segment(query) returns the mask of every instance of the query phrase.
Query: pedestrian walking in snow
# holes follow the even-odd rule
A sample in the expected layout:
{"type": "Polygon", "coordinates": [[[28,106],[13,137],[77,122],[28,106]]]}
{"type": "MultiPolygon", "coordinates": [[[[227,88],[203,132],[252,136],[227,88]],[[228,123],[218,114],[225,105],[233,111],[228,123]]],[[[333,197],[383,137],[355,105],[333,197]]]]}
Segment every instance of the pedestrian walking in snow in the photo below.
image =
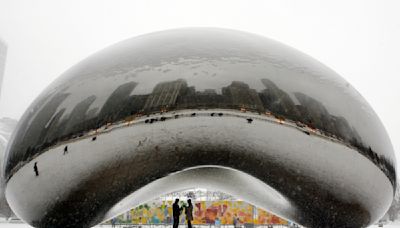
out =
{"type": "Polygon", "coordinates": [[[34,165],[34,171],[36,176],[39,176],[39,170],[38,172],[37,162],[35,162],[34,165]]]}

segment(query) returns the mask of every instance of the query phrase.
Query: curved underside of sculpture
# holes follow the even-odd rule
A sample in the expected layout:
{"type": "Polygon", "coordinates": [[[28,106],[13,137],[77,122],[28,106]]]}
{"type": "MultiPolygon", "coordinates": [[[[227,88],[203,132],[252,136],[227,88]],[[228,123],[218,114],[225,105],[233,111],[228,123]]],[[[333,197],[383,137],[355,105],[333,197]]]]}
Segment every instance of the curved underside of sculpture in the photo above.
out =
{"type": "Polygon", "coordinates": [[[393,198],[396,173],[394,153],[388,137],[376,114],[359,94],[339,76],[313,59],[283,45],[255,35],[222,29],[183,29],[156,33],[124,41],[98,53],[69,70],[40,95],[23,116],[7,150],[4,173],[7,200],[16,214],[25,221],[37,227],[86,227],[94,225],[162,194],[194,187],[202,187],[223,191],[308,227],[363,227],[375,222],[386,212],[393,198]]]}

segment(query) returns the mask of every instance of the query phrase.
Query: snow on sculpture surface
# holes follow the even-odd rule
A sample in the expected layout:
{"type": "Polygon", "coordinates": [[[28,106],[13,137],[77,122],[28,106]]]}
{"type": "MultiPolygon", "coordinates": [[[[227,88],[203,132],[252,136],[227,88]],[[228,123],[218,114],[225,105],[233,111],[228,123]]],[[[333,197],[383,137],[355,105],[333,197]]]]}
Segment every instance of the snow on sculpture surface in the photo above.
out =
{"type": "Polygon", "coordinates": [[[209,28],[188,28],[153,33],[122,41],[91,56],[67,71],[49,86],[32,104],[21,119],[6,151],[4,170],[7,200],[16,214],[31,225],[39,227],[89,227],[164,193],[195,187],[201,187],[223,191],[309,227],[361,227],[375,222],[386,212],[392,200],[396,184],[396,172],[394,152],[386,132],[377,116],[364,99],[343,79],[334,72],[315,60],[291,48],[257,35],[230,30],[209,28]]]}

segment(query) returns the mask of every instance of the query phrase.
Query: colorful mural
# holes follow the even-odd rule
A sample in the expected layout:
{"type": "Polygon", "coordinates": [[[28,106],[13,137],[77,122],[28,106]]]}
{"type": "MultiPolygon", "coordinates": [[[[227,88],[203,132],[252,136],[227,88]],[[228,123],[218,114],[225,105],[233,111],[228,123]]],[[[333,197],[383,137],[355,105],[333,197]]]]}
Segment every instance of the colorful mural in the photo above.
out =
{"type": "MultiPolygon", "coordinates": [[[[196,201],[193,203],[194,209],[193,213],[194,217],[192,224],[219,224],[223,225],[228,224],[233,224],[235,217],[239,224],[246,224],[246,223],[259,225],[270,224],[274,224],[287,225],[289,222],[264,210],[256,207],[243,201],[196,201]]],[[[172,207],[173,201],[162,201],[160,202],[155,202],[138,206],[126,214],[118,217],[119,222],[135,224],[168,224],[172,223],[172,207]]],[[[184,224],[186,222],[184,213],[183,212],[180,218],[180,223],[184,224]]],[[[184,206],[182,201],[180,205],[184,206]]]]}

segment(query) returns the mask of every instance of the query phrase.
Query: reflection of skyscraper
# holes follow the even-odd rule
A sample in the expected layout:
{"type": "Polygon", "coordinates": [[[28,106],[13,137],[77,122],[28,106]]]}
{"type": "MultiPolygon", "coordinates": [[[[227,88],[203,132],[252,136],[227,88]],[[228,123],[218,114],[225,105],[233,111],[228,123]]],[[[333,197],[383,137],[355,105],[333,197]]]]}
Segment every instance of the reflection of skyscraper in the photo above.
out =
{"type": "Polygon", "coordinates": [[[7,47],[4,42],[0,39],[0,99],[1,97],[1,93],[3,77],[5,68],[5,64],[7,51],[7,47]]]}
{"type": "Polygon", "coordinates": [[[175,105],[178,96],[181,91],[187,88],[187,84],[185,80],[181,79],[177,79],[179,80],[163,82],[156,85],[153,91],[147,99],[144,108],[144,110],[153,110],[161,108],[167,108],[175,105]]]}
{"type": "Polygon", "coordinates": [[[129,108],[130,96],[131,93],[137,85],[139,83],[133,82],[128,82],[121,85],[112,92],[112,93],[108,98],[100,111],[99,116],[107,121],[112,122],[117,121],[130,114],[130,112],[126,113],[125,113],[127,108],[129,108]]]}
{"type": "Polygon", "coordinates": [[[238,81],[233,81],[229,86],[222,88],[222,92],[224,96],[227,96],[231,98],[231,101],[233,106],[239,108],[243,108],[261,111],[265,110],[264,109],[263,105],[255,89],[250,89],[250,87],[246,83],[238,81]]]}
{"type": "Polygon", "coordinates": [[[298,100],[301,104],[298,108],[301,114],[302,119],[300,121],[325,132],[340,138],[348,142],[356,140],[357,141],[361,141],[360,137],[356,131],[352,128],[344,117],[336,116],[331,115],[327,110],[323,104],[317,100],[307,95],[302,93],[296,92],[295,95],[298,100]]]}
{"type": "Polygon", "coordinates": [[[298,118],[299,114],[294,103],[288,94],[279,88],[275,83],[268,79],[261,79],[261,81],[266,88],[266,89],[262,90],[260,94],[261,101],[262,101],[265,108],[275,114],[282,115],[283,117],[295,120],[298,118]]]}
{"type": "Polygon", "coordinates": [[[64,128],[64,132],[77,132],[83,128],[84,126],[84,122],[87,121],[87,112],[91,104],[95,101],[96,97],[92,95],[77,104],[73,109],[69,115],[66,125],[68,125],[64,128]]]}
{"type": "Polygon", "coordinates": [[[195,91],[195,87],[189,87],[181,94],[179,94],[177,101],[177,109],[198,108],[230,108],[230,101],[229,97],[219,94],[213,89],[206,89],[203,91],[195,91]]]}

